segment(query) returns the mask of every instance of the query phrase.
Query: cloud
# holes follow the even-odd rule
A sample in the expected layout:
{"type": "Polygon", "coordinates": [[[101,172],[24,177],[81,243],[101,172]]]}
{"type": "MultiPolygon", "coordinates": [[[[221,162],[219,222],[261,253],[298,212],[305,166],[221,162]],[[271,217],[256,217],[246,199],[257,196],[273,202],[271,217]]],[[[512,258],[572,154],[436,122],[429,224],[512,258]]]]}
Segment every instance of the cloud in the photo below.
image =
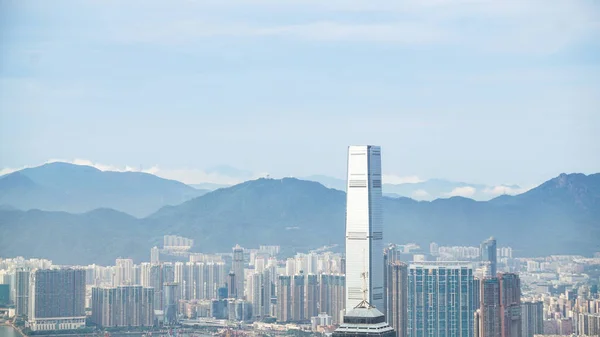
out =
{"type": "Polygon", "coordinates": [[[536,186],[521,187],[517,186],[498,185],[496,186],[486,188],[483,192],[493,197],[501,195],[515,195],[520,194],[526,192],[536,186]]]}
{"type": "Polygon", "coordinates": [[[431,195],[426,191],[422,189],[418,189],[418,190],[413,191],[411,195],[412,198],[418,200],[422,200],[431,199],[431,195]]]}
{"type": "Polygon", "coordinates": [[[477,192],[476,188],[469,186],[463,186],[465,187],[460,187],[454,188],[451,192],[447,193],[444,195],[448,197],[459,196],[468,198],[473,196],[477,192]]]}
{"type": "Polygon", "coordinates": [[[417,183],[425,181],[417,176],[402,176],[404,177],[394,175],[392,174],[383,174],[382,179],[383,183],[390,184],[398,184],[417,183]]]}

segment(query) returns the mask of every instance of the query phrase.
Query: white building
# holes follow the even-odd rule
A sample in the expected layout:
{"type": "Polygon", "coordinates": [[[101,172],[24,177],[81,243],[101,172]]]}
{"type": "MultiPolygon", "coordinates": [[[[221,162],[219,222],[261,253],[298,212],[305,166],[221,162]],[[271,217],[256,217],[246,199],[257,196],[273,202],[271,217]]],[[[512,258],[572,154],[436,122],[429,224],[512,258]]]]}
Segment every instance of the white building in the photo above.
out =
{"type": "Polygon", "coordinates": [[[363,300],[363,279],[360,275],[366,271],[367,293],[368,303],[383,310],[383,228],[381,200],[382,196],[381,153],[379,146],[349,146],[348,153],[346,227],[346,307],[347,311],[358,305],[363,300]]]}

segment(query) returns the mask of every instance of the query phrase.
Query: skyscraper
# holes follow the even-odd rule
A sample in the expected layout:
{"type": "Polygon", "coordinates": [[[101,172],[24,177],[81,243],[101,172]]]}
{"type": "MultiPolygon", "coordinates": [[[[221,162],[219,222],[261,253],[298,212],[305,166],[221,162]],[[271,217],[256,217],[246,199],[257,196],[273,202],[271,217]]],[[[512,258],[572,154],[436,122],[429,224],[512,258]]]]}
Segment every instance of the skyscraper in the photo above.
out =
{"type": "Polygon", "coordinates": [[[497,246],[495,237],[490,237],[490,238],[482,242],[480,246],[480,251],[481,261],[485,263],[489,264],[489,268],[490,272],[488,276],[495,277],[497,272],[497,246]]]}
{"type": "Polygon", "coordinates": [[[543,329],[544,309],[543,302],[539,301],[534,301],[530,302],[523,302],[521,305],[522,333],[522,337],[533,337],[534,335],[543,334],[543,329]]]}
{"type": "Polygon", "coordinates": [[[233,260],[232,264],[233,272],[235,276],[236,285],[235,286],[235,293],[229,295],[235,298],[244,299],[244,282],[245,278],[244,273],[244,249],[237,244],[233,249],[233,260]]]}
{"type": "Polygon", "coordinates": [[[38,269],[31,272],[30,279],[30,293],[28,316],[29,326],[33,331],[75,329],[85,326],[85,270],[81,269],[68,269],[38,269]]]}
{"type": "Polygon", "coordinates": [[[305,319],[310,319],[315,316],[319,315],[318,306],[319,292],[317,275],[311,274],[306,276],[306,288],[305,295],[306,299],[305,308],[305,313],[304,315],[305,319]]]}
{"type": "Polygon", "coordinates": [[[386,317],[389,324],[393,327],[396,332],[398,337],[406,337],[407,333],[408,298],[408,265],[400,261],[396,261],[386,265],[387,272],[386,287],[386,317]]]}
{"type": "Polygon", "coordinates": [[[16,316],[28,316],[29,296],[29,292],[30,272],[27,270],[20,269],[16,271],[15,278],[15,312],[16,316]]]}
{"type": "Polygon", "coordinates": [[[154,289],[140,286],[120,286],[111,288],[103,287],[93,287],[91,304],[92,310],[91,321],[100,327],[152,326],[154,322],[154,289]]]}
{"type": "Polygon", "coordinates": [[[367,281],[367,299],[370,305],[383,310],[383,227],[381,201],[382,197],[381,152],[379,146],[349,146],[348,154],[346,221],[346,309],[351,309],[357,306],[363,299],[361,274],[366,272],[367,281]]]}
{"type": "Polygon", "coordinates": [[[292,321],[302,321],[306,319],[305,314],[305,277],[303,274],[292,276],[293,283],[292,284],[292,321]]]}
{"type": "Polygon", "coordinates": [[[342,320],[341,312],[345,307],[345,276],[337,274],[321,274],[319,284],[319,304],[320,306],[319,311],[324,312],[331,316],[334,324],[339,324],[342,320]]]}
{"type": "Polygon", "coordinates": [[[471,263],[459,262],[420,262],[410,264],[408,274],[408,314],[407,333],[409,337],[444,336],[469,337],[473,336],[473,323],[475,304],[473,300],[473,289],[474,281],[471,263]]]}
{"type": "Polygon", "coordinates": [[[126,285],[134,285],[133,281],[134,277],[133,270],[134,264],[132,259],[117,258],[115,265],[115,272],[113,286],[126,285]]]}
{"type": "Polygon", "coordinates": [[[178,289],[179,285],[176,283],[164,283],[164,325],[172,325],[177,324],[178,308],[178,289]]]}
{"type": "Polygon", "coordinates": [[[478,323],[475,327],[478,337],[521,337],[522,333],[521,315],[520,286],[520,281],[518,275],[511,273],[501,273],[494,277],[483,279],[480,282],[480,307],[475,317],[478,323]]]}
{"type": "Polygon", "coordinates": [[[292,304],[292,285],[291,276],[279,276],[277,286],[277,322],[288,322],[292,320],[291,316],[292,304]]]}

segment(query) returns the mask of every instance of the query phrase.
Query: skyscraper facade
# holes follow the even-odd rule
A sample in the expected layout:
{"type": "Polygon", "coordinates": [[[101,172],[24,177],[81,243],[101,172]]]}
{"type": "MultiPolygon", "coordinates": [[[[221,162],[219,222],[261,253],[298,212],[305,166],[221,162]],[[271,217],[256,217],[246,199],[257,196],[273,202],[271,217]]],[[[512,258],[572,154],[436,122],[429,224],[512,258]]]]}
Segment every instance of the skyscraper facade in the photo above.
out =
{"type": "Polygon", "coordinates": [[[320,307],[318,311],[326,313],[331,316],[334,324],[338,324],[342,322],[342,317],[341,313],[345,306],[345,276],[338,274],[321,274],[319,282],[319,303],[320,307]]]}
{"type": "Polygon", "coordinates": [[[245,278],[244,271],[244,249],[237,244],[233,249],[233,256],[232,267],[236,282],[235,287],[235,293],[229,295],[235,298],[242,299],[244,298],[244,282],[245,278]]]}
{"type": "Polygon", "coordinates": [[[292,320],[291,314],[292,302],[292,283],[291,276],[286,276],[282,275],[278,277],[277,290],[277,322],[288,322],[292,320]]]}
{"type": "Polygon", "coordinates": [[[398,337],[406,337],[407,333],[408,298],[408,265],[400,261],[395,261],[386,265],[387,272],[386,273],[386,318],[389,324],[393,327],[396,332],[398,337]]]}
{"type": "Polygon", "coordinates": [[[15,278],[15,312],[16,316],[28,316],[29,298],[29,292],[30,288],[29,284],[30,280],[30,271],[21,269],[16,271],[15,278]]]}
{"type": "Polygon", "coordinates": [[[31,272],[30,279],[29,303],[28,318],[29,326],[33,331],[75,329],[85,326],[85,270],[81,269],[66,269],[38,269],[31,272]]]}
{"type": "Polygon", "coordinates": [[[164,299],[164,311],[163,309],[164,317],[164,325],[172,325],[177,324],[178,318],[178,290],[179,284],[175,283],[165,283],[163,291],[164,299]]]}
{"type": "Polygon", "coordinates": [[[473,269],[470,263],[456,262],[421,262],[409,265],[408,278],[408,305],[407,336],[412,337],[423,337],[427,336],[446,337],[454,336],[459,337],[473,337],[473,323],[475,304],[473,300],[473,288],[474,282],[473,269]]]}
{"type": "Polygon", "coordinates": [[[495,277],[485,278],[480,281],[480,307],[475,315],[476,321],[475,328],[477,331],[477,337],[521,337],[523,332],[521,312],[521,302],[520,281],[518,275],[511,273],[500,273],[495,277]]]}
{"type": "Polygon", "coordinates": [[[489,272],[488,276],[495,277],[497,272],[497,245],[495,237],[490,237],[490,238],[482,242],[480,246],[480,251],[481,261],[488,264],[489,268],[489,272]]]}
{"type": "Polygon", "coordinates": [[[543,302],[539,301],[532,301],[528,302],[523,302],[521,305],[522,334],[522,337],[533,337],[534,335],[543,334],[543,330],[544,310],[543,302]]]}
{"type": "Polygon", "coordinates": [[[352,309],[362,301],[363,295],[361,274],[366,272],[367,294],[368,302],[375,307],[383,310],[383,227],[381,201],[382,197],[381,156],[380,146],[349,146],[348,151],[346,222],[346,309],[352,309]]]}
{"type": "Polygon", "coordinates": [[[152,326],[154,323],[154,289],[140,286],[121,286],[112,288],[102,287],[93,287],[91,304],[92,310],[91,322],[101,327],[123,327],[130,326],[134,327],[145,326],[152,326]]]}
{"type": "Polygon", "coordinates": [[[317,275],[310,274],[306,276],[305,283],[306,283],[305,298],[306,298],[305,305],[305,311],[304,316],[307,320],[318,315],[319,314],[318,307],[319,294],[318,279],[317,275]]]}

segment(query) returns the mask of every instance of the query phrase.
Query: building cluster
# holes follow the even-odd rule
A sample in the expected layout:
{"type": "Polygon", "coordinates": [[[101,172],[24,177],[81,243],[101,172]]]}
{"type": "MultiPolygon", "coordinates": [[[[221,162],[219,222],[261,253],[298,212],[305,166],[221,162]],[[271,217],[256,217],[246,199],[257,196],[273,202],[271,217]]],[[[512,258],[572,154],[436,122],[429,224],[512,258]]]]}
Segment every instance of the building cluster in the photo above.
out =
{"type": "Polygon", "coordinates": [[[125,327],[174,326],[185,320],[194,324],[214,320],[241,322],[253,322],[254,327],[274,329],[303,326],[334,337],[424,337],[428,336],[483,337],[531,337],[543,335],[600,336],[600,297],[591,267],[600,265],[600,257],[558,256],[531,259],[514,258],[512,247],[498,247],[494,237],[485,240],[477,247],[446,247],[431,242],[428,252],[413,244],[383,246],[381,153],[377,146],[350,146],[348,153],[348,164],[345,254],[334,253],[325,248],[282,259],[279,246],[265,245],[249,249],[236,245],[231,252],[220,254],[190,253],[193,240],[173,235],[164,236],[164,248],[153,247],[150,252],[150,262],[135,263],[130,258],[117,258],[114,266],[61,267],[53,265],[50,260],[0,259],[0,305],[13,305],[15,316],[24,318],[32,330],[77,329],[86,325],[86,320],[100,327],[125,327]]]}

